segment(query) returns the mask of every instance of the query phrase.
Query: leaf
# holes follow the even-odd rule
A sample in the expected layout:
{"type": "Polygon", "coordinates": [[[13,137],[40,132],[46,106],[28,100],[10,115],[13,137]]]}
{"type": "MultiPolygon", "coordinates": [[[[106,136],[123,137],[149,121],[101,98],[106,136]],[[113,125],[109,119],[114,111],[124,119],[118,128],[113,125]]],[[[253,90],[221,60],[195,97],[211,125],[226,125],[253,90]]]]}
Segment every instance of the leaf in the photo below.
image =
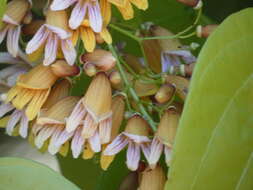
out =
{"type": "Polygon", "coordinates": [[[45,166],[30,160],[26,159],[17,158],[11,157],[6,157],[4,158],[0,158],[0,177],[1,181],[0,185],[0,189],[4,189],[13,190],[18,188],[20,190],[36,189],[37,190],[46,190],[44,189],[51,190],[61,189],[68,190],[78,190],[79,188],[67,180],[62,176],[51,169],[45,166]]]}
{"type": "Polygon", "coordinates": [[[4,14],[6,7],[6,0],[0,0],[0,6],[1,4],[0,9],[0,28],[2,24],[2,18],[4,14]]]}
{"type": "Polygon", "coordinates": [[[171,167],[168,176],[168,180],[165,190],[212,190],[216,189],[227,190],[233,189],[238,190],[252,190],[253,186],[253,127],[253,106],[252,102],[253,92],[253,68],[252,64],[253,56],[253,38],[252,34],[253,24],[253,9],[249,8],[238,13],[234,14],[227,18],[209,38],[200,53],[196,69],[194,73],[189,94],[181,120],[176,140],[171,167]]]}

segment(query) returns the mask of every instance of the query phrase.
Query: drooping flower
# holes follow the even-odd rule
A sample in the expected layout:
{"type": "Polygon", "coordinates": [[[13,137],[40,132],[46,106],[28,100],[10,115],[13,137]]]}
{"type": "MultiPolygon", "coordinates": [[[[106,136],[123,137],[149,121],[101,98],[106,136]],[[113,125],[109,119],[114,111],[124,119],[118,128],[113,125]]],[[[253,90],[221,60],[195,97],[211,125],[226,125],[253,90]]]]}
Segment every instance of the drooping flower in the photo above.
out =
{"type": "Polygon", "coordinates": [[[151,168],[155,168],[158,161],[163,151],[164,151],[166,164],[169,166],[171,159],[171,153],[173,146],[174,141],[176,134],[180,115],[177,112],[174,107],[172,107],[165,111],[165,112],[160,121],[157,132],[156,133],[151,144],[149,158],[148,156],[148,161],[151,168]]]}
{"type": "Polygon", "coordinates": [[[112,38],[106,26],[103,26],[101,31],[97,33],[93,31],[88,20],[84,20],[80,26],[73,32],[73,34],[72,38],[73,44],[76,44],[79,37],[80,36],[85,48],[88,52],[93,52],[96,46],[96,42],[99,43],[101,43],[101,38],[103,43],[104,40],[107,44],[111,44],[112,42],[112,38]]]}
{"type": "Polygon", "coordinates": [[[138,167],[140,159],[141,153],[141,148],[145,156],[147,159],[150,152],[149,148],[149,144],[151,140],[148,138],[149,134],[149,126],[147,122],[141,117],[138,115],[134,115],[136,116],[131,117],[128,121],[124,132],[120,133],[107,147],[104,151],[103,154],[108,156],[117,154],[119,152],[126,146],[128,145],[127,154],[127,166],[130,170],[135,171],[138,167]]]}
{"type": "MultiPolygon", "coordinates": [[[[111,142],[115,139],[119,132],[120,127],[122,123],[124,116],[125,106],[124,97],[120,95],[116,95],[118,96],[113,97],[112,104],[112,123],[111,138],[110,142],[111,142]]],[[[111,155],[109,156],[102,154],[101,153],[100,163],[101,167],[103,170],[107,170],[111,163],[114,159],[115,155],[111,155]]],[[[105,149],[109,143],[104,145],[103,149],[105,149]]]]}
{"type": "Polygon", "coordinates": [[[44,49],[45,52],[43,64],[46,66],[52,64],[56,59],[58,53],[62,53],[64,57],[69,65],[73,65],[75,61],[77,55],[74,47],[71,40],[71,33],[69,30],[67,23],[67,13],[64,11],[52,11],[48,10],[46,18],[46,23],[42,25],[27,45],[26,50],[26,54],[36,54],[40,55],[44,51],[40,51],[44,49]]]}
{"type": "Polygon", "coordinates": [[[4,15],[2,20],[3,22],[0,27],[0,42],[1,44],[7,34],[7,49],[9,53],[16,57],[18,53],[19,47],[19,39],[21,31],[21,26],[22,22],[25,17],[27,12],[29,9],[30,5],[29,1],[25,0],[12,0],[7,4],[7,8],[4,15]]]}
{"type": "Polygon", "coordinates": [[[69,20],[69,25],[71,29],[76,29],[80,26],[84,19],[88,19],[90,24],[91,29],[95,32],[98,33],[102,31],[102,24],[103,24],[101,12],[98,0],[63,0],[65,1],[59,0],[53,0],[51,7],[50,5],[51,10],[55,11],[64,10],[71,6],[71,5],[76,4],[73,9],[69,20]]]}
{"type": "Polygon", "coordinates": [[[81,132],[83,137],[90,140],[91,147],[94,152],[99,152],[101,149],[100,145],[110,142],[112,119],[111,102],[112,96],[110,83],[105,73],[98,73],[93,80],[90,85],[85,95],[78,103],[75,107],[70,116],[68,117],[66,127],[66,131],[69,132],[76,130],[79,125],[83,125],[81,132]]]}

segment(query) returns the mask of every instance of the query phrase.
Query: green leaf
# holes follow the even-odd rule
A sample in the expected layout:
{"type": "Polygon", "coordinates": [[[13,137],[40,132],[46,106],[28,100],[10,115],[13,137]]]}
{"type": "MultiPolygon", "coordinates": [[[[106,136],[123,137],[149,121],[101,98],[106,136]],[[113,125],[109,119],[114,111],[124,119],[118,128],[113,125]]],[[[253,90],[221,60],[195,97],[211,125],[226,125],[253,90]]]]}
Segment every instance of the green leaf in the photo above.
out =
{"type": "Polygon", "coordinates": [[[6,0],[0,0],[0,27],[2,23],[2,18],[4,14],[6,7],[6,0]]]}
{"type": "Polygon", "coordinates": [[[168,181],[165,189],[170,190],[220,190],[253,190],[253,147],[253,106],[252,102],[253,92],[253,68],[252,64],[253,56],[253,38],[252,34],[253,26],[253,9],[249,8],[238,13],[234,14],[227,18],[209,38],[200,53],[196,69],[194,73],[189,94],[181,120],[176,140],[171,167],[168,176],[168,181]]]}
{"type": "Polygon", "coordinates": [[[37,190],[55,190],[59,189],[70,190],[78,190],[79,188],[67,180],[62,176],[51,169],[43,165],[30,160],[18,158],[7,157],[5,158],[0,158],[0,189],[13,190],[19,189],[20,190],[36,189],[37,190]]]}

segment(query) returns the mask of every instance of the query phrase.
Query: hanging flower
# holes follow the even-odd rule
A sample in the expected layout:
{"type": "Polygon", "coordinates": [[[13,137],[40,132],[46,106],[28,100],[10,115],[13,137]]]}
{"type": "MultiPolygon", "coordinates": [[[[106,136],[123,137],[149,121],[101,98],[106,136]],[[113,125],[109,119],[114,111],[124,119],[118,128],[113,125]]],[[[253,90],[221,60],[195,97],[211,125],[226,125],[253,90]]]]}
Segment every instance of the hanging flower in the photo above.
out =
{"type": "Polygon", "coordinates": [[[143,152],[147,159],[150,151],[149,149],[150,139],[148,138],[149,134],[149,126],[147,122],[137,114],[129,119],[126,126],[125,131],[118,135],[107,147],[104,151],[103,154],[108,156],[117,154],[119,152],[126,146],[128,145],[127,154],[127,166],[130,170],[135,171],[138,167],[140,159],[141,153],[141,148],[143,152]]]}
{"type": "Polygon", "coordinates": [[[77,55],[74,47],[70,38],[71,37],[71,33],[68,28],[67,21],[67,13],[64,11],[52,11],[48,10],[46,18],[46,23],[41,26],[34,36],[27,45],[26,50],[26,54],[40,54],[44,51],[40,51],[44,48],[45,52],[43,64],[46,66],[52,64],[56,59],[58,53],[62,53],[66,60],[69,65],[73,65],[75,61],[77,55]]]}
{"type": "Polygon", "coordinates": [[[63,0],[65,1],[59,0],[53,0],[51,7],[50,5],[51,10],[55,11],[64,10],[71,6],[71,5],[76,4],[73,9],[69,20],[69,25],[71,29],[76,29],[80,26],[84,19],[88,19],[90,24],[91,29],[95,32],[98,33],[102,31],[102,23],[103,23],[102,19],[101,12],[98,0],[63,0]]]}
{"type": "Polygon", "coordinates": [[[25,17],[27,12],[29,9],[30,5],[29,1],[25,0],[11,0],[7,5],[7,7],[4,15],[2,19],[3,22],[0,27],[0,42],[1,44],[7,34],[7,51],[15,57],[18,55],[19,45],[19,39],[21,31],[21,26],[22,22],[25,17]]]}
{"type": "Polygon", "coordinates": [[[171,152],[176,134],[177,129],[180,115],[177,112],[174,108],[171,108],[166,111],[162,117],[156,133],[151,144],[149,158],[148,156],[148,161],[151,168],[155,168],[158,161],[163,151],[164,151],[166,163],[169,166],[171,159],[171,152]]]}
{"type": "Polygon", "coordinates": [[[67,120],[66,129],[67,132],[71,132],[75,130],[81,124],[83,125],[82,130],[82,136],[86,139],[90,139],[91,148],[92,148],[94,152],[99,152],[101,149],[100,145],[110,142],[112,116],[111,105],[112,94],[111,96],[111,88],[110,83],[105,73],[102,72],[97,74],[91,83],[84,97],[80,100],[67,120]]]}

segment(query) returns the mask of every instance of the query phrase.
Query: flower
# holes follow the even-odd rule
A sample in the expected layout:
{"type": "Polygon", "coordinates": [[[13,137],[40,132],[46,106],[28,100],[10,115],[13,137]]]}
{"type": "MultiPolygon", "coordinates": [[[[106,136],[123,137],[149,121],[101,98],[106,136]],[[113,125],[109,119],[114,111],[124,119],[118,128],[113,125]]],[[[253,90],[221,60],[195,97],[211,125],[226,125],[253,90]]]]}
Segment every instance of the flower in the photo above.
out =
{"type": "Polygon", "coordinates": [[[3,41],[7,33],[7,49],[9,53],[16,57],[18,53],[19,47],[19,39],[21,31],[21,23],[25,17],[26,14],[29,9],[30,5],[28,1],[26,0],[12,0],[7,4],[7,8],[4,15],[2,20],[3,22],[1,26],[0,27],[0,43],[3,41]]]}
{"type": "Polygon", "coordinates": [[[134,16],[134,11],[132,5],[132,4],[136,6],[138,8],[142,10],[146,10],[148,7],[148,1],[146,0],[114,0],[108,0],[108,1],[116,6],[122,15],[125,20],[128,20],[133,18],[134,16]]]}
{"type": "Polygon", "coordinates": [[[152,141],[150,149],[150,153],[148,159],[149,164],[152,169],[154,169],[163,151],[164,151],[166,163],[169,166],[171,159],[171,152],[176,134],[177,129],[180,115],[177,112],[174,107],[172,107],[165,111],[165,112],[161,119],[160,123],[159,124],[158,129],[152,141]]]}
{"type": "Polygon", "coordinates": [[[63,0],[65,1],[59,0],[53,0],[53,1],[50,7],[52,11],[56,11],[63,10],[76,3],[71,13],[71,15],[69,21],[69,25],[71,29],[76,29],[81,25],[82,21],[86,18],[89,20],[90,26],[93,31],[97,33],[101,32],[103,23],[101,13],[100,7],[98,1],[99,0],[63,0]]]}
{"type": "Polygon", "coordinates": [[[101,149],[100,144],[104,144],[110,142],[112,115],[111,106],[111,102],[112,96],[110,83],[105,73],[100,72],[102,73],[98,73],[92,81],[85,95],[77,104],[70,115],[67,119],[66,130],[67,132],[71,132],[75,130],[81,123],[82,127],[82,134],[83,138],[90,140],[91,148],[94,152],[99,152],[101,149]]]}
{"type": "MultiPolygon", "coordinates": [[[[118,133],[124,117],[125,106],[124,97],[120,95],[116,95],[118,96],[113,97],[112,104],[112,123],[111,138],[110,142],[113,141],[118,134],[118,133]]],[[[113,155],[108,156],[103,154],[102,153],[100,160],[100,164],[102,169],[105,170],[109,167],[115,156],[113,155]]],[[[104,149],[106,148],[109,143],[104,145],[104,149]]]]}
{"type": "Polygon", "coordinates": [[[112,42],[112,38],[106,26],[103,26],[102,30],[99,32],[98,33],[93,31],[88,20],[84,20],[80,26],[80,27],[75,30],[72,37],[73,44],[76,44],[79,37],[80,36],[85,48],[88,52],[93,52],[95,48],[96,44],[96,42],[101,42],[101,39],[107,43],[107,44],[111,44],[112,42]]]}
{"type": "Polygon", "coordinates": [[[39,55],[42,53],[41,49],[45,49],[45,52],[43,64],[46,66],[51,64],[55,61],[57,57],[57,53],[63,53],[66,60],[69,65],[73,65],[75,61],[77,55],[74,47],[71,40],[71,33],[68,28],[67,21],[67,13],[64,11],[52,11],[48,10],[46,18],[46,23],[42,25],[27,45],[26,50],[26,54],[34,54],[39,55]]]}
{"type": "Polygon", "coordinates": [[[65,130],[65,126],[66,122],[65,120],[69,115],[76,104],[79,100],[79,98],[77,97],[72,96],[68,96],[66,97],[61,99],[54,104],[49,108],[45,110],[42,110],[33,128],[34,142],[37,148],[42,148],[43,144],[47,141],[49,142],[48,149],[49,153],[54,154],[55,154],[60,150],[63,145],[69,141],[72,137],[76,135],[80,130],[73,131],[69,133],[65,130]]]}
{"type": "Polygon", "coordinates": [[[119,134],[107,147],[104,151],[103,154],[108,156],[117,154],[119,152],[126,146],[128,145],[127,154],[127,166],[130,170],[135,171],[138,167],[140,159],[141,153],[140,151],[142,150],[146,158],[148,158],[149,152],[149,147],[150,139],[148,138],[149,132],[149,126],[147,122],[141,117],[139,115],[135,115],[129,119],[126,126],[125,131],[119,134]]]}

